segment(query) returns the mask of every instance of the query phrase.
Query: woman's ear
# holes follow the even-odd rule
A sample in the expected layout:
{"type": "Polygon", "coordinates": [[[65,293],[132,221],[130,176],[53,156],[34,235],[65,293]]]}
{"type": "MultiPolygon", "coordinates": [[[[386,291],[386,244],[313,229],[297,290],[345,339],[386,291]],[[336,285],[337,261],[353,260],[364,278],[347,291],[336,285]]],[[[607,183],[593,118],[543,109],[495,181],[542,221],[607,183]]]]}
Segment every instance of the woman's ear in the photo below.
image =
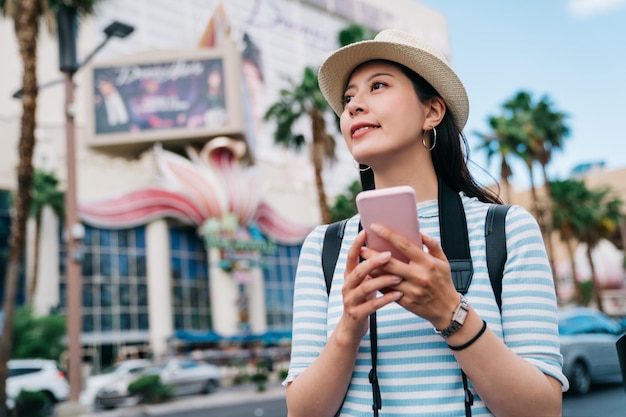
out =
{"type": "Polygon", "coordinates": [[[446,105],[441,97],[432,97],[427,103],[427,110],[425,119],[423,129],[428,130],[432,129],[433,126],[438,126],[442,120],[445,114],[446,110],[446,105]]]}

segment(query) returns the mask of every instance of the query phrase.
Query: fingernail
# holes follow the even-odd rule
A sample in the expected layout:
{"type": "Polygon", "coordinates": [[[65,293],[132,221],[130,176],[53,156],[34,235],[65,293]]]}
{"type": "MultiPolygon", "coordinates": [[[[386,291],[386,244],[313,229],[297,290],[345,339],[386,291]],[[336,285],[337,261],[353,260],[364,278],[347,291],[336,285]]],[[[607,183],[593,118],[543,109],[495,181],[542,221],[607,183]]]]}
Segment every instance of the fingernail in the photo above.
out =
{"type": "Polygon", "coordinates": [[[391,255],[392,254],[388,251],[387,251],[380,253],[378,256],[379,261],[384,262],[388,261],[390,259],[391,255]]]}
{"type": "Polygon", "coordinates": [[[403,295],[403,293],[399,291],[393,291],[392,294],[393,298],[396,300],[400,299],[403,295]]]}
{"type": "Polygon", "coordinates": [[[374,233],[380,233],[383,229],[381,225],[373,223],[370,227],[372,231],[376,232],[374,233]]]}
{"type": "Polygon", "coordinates": [[[402,277],[398,276],[394,276],[396,275],[392,276],[392,281],[396,283],[400,283],[402,281],[402,277]]]}

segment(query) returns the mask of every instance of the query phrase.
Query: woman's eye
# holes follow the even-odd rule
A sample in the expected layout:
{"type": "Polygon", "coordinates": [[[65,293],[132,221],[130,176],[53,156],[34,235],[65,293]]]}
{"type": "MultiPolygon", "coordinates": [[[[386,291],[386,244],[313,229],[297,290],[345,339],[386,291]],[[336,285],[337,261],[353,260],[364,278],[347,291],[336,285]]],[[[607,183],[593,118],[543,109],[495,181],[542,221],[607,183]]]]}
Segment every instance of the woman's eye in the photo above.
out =
{"type": "Polygon", "coordinates": [[[372,90],[376,90],[380,88],[384,87],[385,84],[381,82],[376,82],[372,83],[372,90]]]}
{"type": "Polygon", "coordinates": [[[343,104],[344,106],[348,104],[351,101],[352,97],[353,96],[345,95],[344,94],[343,100],[343,104]]]}

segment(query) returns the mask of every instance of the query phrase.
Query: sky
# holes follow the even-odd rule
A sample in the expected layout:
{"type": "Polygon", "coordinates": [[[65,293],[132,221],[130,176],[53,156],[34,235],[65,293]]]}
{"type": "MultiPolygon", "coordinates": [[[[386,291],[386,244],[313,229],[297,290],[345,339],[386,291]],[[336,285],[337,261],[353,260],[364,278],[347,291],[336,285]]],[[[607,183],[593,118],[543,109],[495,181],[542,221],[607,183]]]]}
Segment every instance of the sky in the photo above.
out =
{"type": "MultiPolygon", "coordinates": [[[[495,159],[488,165],[483,153],[474,149],[479,141],[474,132],[489,133],[488,117],[501,113],[502,104],[522,90],[529,91],[535,102],[545,95],[551,100],[554,110],[567,114],[566,123],[570,130],[562,151],[555,154],[549,168],[550,179],[566,179],[576,164],[603,161],[608,169],[626,168],[626,25],[626,0],[415,0],[441,13],[447,20],[451,57],[451,64],[465,85],[470,100],[470,116],[464,131],[470,145],[470,159],[486,169],[489,174],[499,180],[499,161],[495,159]]],[[[529,187],[528,173],[523,164],[513,164],[515,186],[523,189],[529,187]]],[[[482,175],[481,171],[472,168],[476,176],[482,175]]]]}

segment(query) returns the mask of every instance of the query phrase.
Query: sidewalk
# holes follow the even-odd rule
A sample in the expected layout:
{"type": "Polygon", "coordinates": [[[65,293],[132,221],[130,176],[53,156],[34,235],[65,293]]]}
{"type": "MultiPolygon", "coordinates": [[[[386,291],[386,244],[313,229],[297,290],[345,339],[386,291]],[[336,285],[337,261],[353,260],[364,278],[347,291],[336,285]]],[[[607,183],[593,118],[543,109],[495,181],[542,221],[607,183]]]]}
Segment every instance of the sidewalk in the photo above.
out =
{"type": "Polygon", "coordinates": [[[180,397],[166,403],[151,405],[142,405],[130,407],[126,407],[105,411],[95,411],[79,414],[74,413],[70,414],[64,412],[62,407],[55,413],[55,417],[135,417],[156,416],[175,413],[178,411],[188,411],[198,409],[209,409],[236,403],[245,403],[255,401],[261,401],[285,398],[285,387],[276,382],[268,385],[267,389],[263,392],[258,392],[255,385],[249,384],[219,389],[217,392],[201,396],[180,397]]]}

